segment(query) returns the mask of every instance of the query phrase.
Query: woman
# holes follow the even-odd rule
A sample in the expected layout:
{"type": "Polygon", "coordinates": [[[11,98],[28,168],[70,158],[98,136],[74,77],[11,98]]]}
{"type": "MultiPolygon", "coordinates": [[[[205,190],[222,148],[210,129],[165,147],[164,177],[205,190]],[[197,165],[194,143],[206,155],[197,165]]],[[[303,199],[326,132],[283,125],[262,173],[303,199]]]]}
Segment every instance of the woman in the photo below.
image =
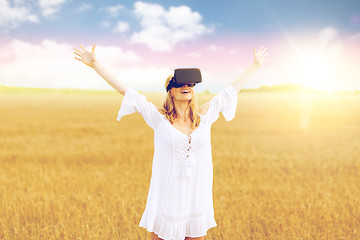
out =
{"type": "Polygon", "coordinates": [[[237,96],[240,90],[254,73],[262,66],[268,53],[262,46],[258,52],[254,47],[255,60],[252,65],[236,80],[225,89],[214,97],[208,102],[199,107],[196,94],[193,88],[194,84],[174,85],[170,82],[174,76],[169,76],[165,83],[165,89],[167,89],[167,97],[161,109],[157,108],[141,94],[110,75],[97,61],[95,55],[95,44],[90,52],[80,45],[83,51],[75,49],[76,59],[91,67],[113,87],[120,93],[124,95],[117,118],[118,122],[124,116],[138,111],[147,123],[154,131],[154,152],[150,185],[145,210],[140,221],[139,226],[147,229],[151,234],[151,239],[203,239],[208,229],[217,226],[215,221],[212,195],[213,171],[211,148],[211,126],[218,118],[221,111],[228,122],[235,117],[237,102],[237,96]]]}

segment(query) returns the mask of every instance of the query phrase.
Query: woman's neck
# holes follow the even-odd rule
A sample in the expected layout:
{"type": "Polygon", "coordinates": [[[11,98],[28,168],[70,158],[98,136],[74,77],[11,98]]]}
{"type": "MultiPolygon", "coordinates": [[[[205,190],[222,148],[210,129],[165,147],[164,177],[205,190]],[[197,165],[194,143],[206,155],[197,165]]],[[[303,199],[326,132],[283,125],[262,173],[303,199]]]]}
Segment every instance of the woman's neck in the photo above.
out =
{"type": "Polygon", "coordinates": [[[179,119],[183,119],[185,121],[187,119],[189,112],[190,109],[185,110],[188,106],[188,102],[190,102],[187,100],[185,101],[174,101],[175,107],[176,112],[178,120],[179,119]]]}

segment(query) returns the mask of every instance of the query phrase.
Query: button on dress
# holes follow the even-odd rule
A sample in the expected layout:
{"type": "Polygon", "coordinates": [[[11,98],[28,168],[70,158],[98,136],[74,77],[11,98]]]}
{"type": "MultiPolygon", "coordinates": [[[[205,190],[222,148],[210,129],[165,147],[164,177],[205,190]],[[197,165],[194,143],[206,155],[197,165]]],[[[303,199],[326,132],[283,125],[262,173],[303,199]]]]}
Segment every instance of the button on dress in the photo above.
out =
{"type": "Polygon", "coordinates": [[[146,97],[130,87],[125,92],[116,121],[120,121],[123,116],[137,112],[141,114],[145,121],[154,131],[154,150],[152,166],[152,171],[146,206],[140,221],[139,226],[157,234],[161,238],[167,240],[182,240],[186,237],[199,237],[207,235],[207,230],[217,225],[214,218],[214,212],[212,192],[213,184],[213,171],[211,141],[211,126],[218,118],[221,111],[226,121],[232,120],[236,112],[238,93],[234,86],[229,85],[226,89],[220,92],[211,99],[207,113],[200,116],[200,124],[198,128],[188,135],[175,128],[157,109],[153,103],[147,101],[146,97]]]}

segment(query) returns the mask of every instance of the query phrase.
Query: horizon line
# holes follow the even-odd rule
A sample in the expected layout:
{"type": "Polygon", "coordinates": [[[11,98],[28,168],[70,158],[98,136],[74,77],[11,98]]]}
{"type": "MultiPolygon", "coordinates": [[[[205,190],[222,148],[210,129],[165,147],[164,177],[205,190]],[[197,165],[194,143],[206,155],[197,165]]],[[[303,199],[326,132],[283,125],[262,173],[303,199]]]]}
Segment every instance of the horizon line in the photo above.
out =
{"type": "MultiPolygon", "coordinates": [[[[306,92],[329,93],[360,93],[360,89],[349,90],[329,91],[317,89],[313,87],[307,86],[302,84],[292,83],[284,83],[286,84],[265,85],[255,88],[243,88],[239,91],[245,90],[246,91],[270,92],[274,91],[289,92],[297,92],[302,91],[306,92]]],[[[0,90],[4,88],[22,89],[27,90],[25,89],[41,90],[45,91],[48,90],[52,91],[55,90],[64,91],[68,90],[81,91],[85,91],[114,92],[112,91],[118,92],[114,89],[109,89],[87,88],[78,88],[65,87],[60,88],[42,87],[14,86],[4,84],[0,84],[0,90]]],[[[196,93],[217,93],[206,89],[202,91],[196,93]]],[[[141,92],[166,93],[161,91],[151,91],[137,90],[141,92]]],[[[127,86],[130,87],[132,86],[127,86]]]]}

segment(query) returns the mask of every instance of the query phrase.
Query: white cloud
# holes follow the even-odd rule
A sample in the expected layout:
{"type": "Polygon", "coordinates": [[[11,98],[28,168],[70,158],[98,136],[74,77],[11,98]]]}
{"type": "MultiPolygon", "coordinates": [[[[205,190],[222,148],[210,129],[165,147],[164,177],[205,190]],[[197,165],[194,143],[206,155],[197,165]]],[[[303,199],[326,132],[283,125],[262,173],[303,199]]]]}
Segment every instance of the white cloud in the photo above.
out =
{"type": "Polygon", "coordinates": [[[134,67],[132,68],[127,68],[116,70],[115,69],[114,73],[118,78],[123,80],[125,84],[132,87],[137,90],[152,91],[160,91],[165,92],[165,83],[166,79],[169,75],[173,74],[173,70],[168,68],[160,67],[134,67]]]}
{"type": "Polygon", "coordinates": [[[349,40],[351,41],[355,41],[353,42],[360,40],[360,32],[359,32],[355,34],[351,36],[350,36],[349,40]]]}
{"type": "Polygon", "coordinates": [[[122,33],[128,30],[129,28],[129,24],[127,22],[119,21],[118,20],[116,27],[114,28],[114,32],[117,32],[122,33]]]}
{"type": "Polygon", "coordinates": [[[126,8],[123,5],[119,4],[118,5],[112,6],[105,8],[105,10],[111,17],[115,17],[118,16],[120,10],[124,10],[126,8]]]}
{"type": "MultiPolygon", "coordinates": [[[[114,65],[115,66],[121,65],[123,63],[138,63],[142,61],[142,59],[135,53],[131,51],[129,51],[125,52],[125,51],[118,47],[109,46],[105,47],[96,45],[96,52],[98,59],[100,59],[114,65]]],[[[91,46],[87,47],[89,50],[93,47],[91,46]]]]}
{"type": "Polygon", "coordinates": [[[56,12],[60,10],[62,4],[63,4],[68,0],[38,0],[38,3],[41,9],[42,13],[42,15],[46,17],[54,15],[56,12]]]}
{"type": "Polygon", "coordinates": [[[196,58],[200,58],[201,56],[199,53],[195,52],[192,52],[185,54],[184,57],[196,58]]]}
{"type": "Polygon", "coordinates": [[[344,49],[344,43],[342,39],[343,38],[336,38],[339,34],[337,30],[331,27],[327,27],[323,29],[318,33],[318,38],[319,42],[322,46],[321,45],[321,49],[325,49],[326,47],[326,51],[334,56],[341,54],[344,49]]]}
{"type": "Polygon", "coordinates": [[[241,49],[242,48],[234,48],[232,49],[231,49],[227,52],[231,55],[235,55],[239,53],[241,49]]]}
{"type": "Polygon", "coordinates": [[[102,26],[107,27],[111,26],[110,25],[110,23],[106,21],[104,21],[103,23],[102,21],[102,26]]]}
{"type": "Polygon", "coordinates": [[[213,51],[217,51],[223,48],[222,47],[217,46],[214,44],[210,44],[207,48],[207,50],[211,51],[215,52],[213,51]]]}
{"type": "Polygon", "coordinates": [[[160,5],[141,2],[136,2],[134,5],[134,10],[133,12],[138,19],[140,19],[140,24],[142,28],[140,32],[136,32],[132,35],[131,40],[134,43],[139,43],[144,44],[153,50],[158,51],[168,51],[172,49],[172,47],[179,43],[194,39],[204,34],[212,32],[213,29],[200,23],[202,19],[201,15],[197,12],[193,12],[188,6],[170,7],[170,9],[166,10],[160,5]]]}
{"type": "Polygon", "coordinates": [[[327,43],[334,39],[338,34],[338,31],[335,29],[331,27],[327,27],[323,29],[318,33],[318,35],[320,42],[325,43],[327,43]]]}
{"type": "Polygon", "coordinates": [[[154,25],[162,25],[163,21],[161,18],[165,13],[165,10],[161,5],[157,4],[152,4],[140,2],[136,2],[135,4],[134,2],[134,9],[133,13],[139,18],[140,18],[140,23],[143,28],[150,27],[154,25]]]}
{"type": "Polygon", "coordinates": [[[87,11],[93,9],[93,6],[90,4],[86,3],[82,3],[76,10],[76,11],[81,12],[87,11]]]}
{"type": "MultiPolygon", "coordinates": [[[[80,46],[75,46],[65,43],[59,43],[53,40],[45,39],[39,44],[34,44],[16,39],[0,47],[0,74],[1,84],[13,86],[43,87],[58,88],[71,88],[110,89],[111,87],[94,71],[89,67],[74,58],[76,56],[73,52],[74,47],[80,49],[80,46]]],[[[124,51],[118,47],[114,47],[96,46],[97,57],[101,62],[110,72],[114,72],[115,77],[124,71],[120,66],[135,64],[141,62],[141,58],[131,51],[124,51]]],[[[89,51],[93,46],[85,46],[89,51]]]]}
{"type": "Polygon", "coordinates": [[[15,1],[15,6],[13,7],[10,6],[8,1],[6,0],[0,0],[0,27],[9,28],[16,28],[20,23],[27,22],[33,22],[35,23],[39,22],[37,15],[33,14],[30,13],[30,9],[22,4],[24,3],[20,1],[15,1]]]}

